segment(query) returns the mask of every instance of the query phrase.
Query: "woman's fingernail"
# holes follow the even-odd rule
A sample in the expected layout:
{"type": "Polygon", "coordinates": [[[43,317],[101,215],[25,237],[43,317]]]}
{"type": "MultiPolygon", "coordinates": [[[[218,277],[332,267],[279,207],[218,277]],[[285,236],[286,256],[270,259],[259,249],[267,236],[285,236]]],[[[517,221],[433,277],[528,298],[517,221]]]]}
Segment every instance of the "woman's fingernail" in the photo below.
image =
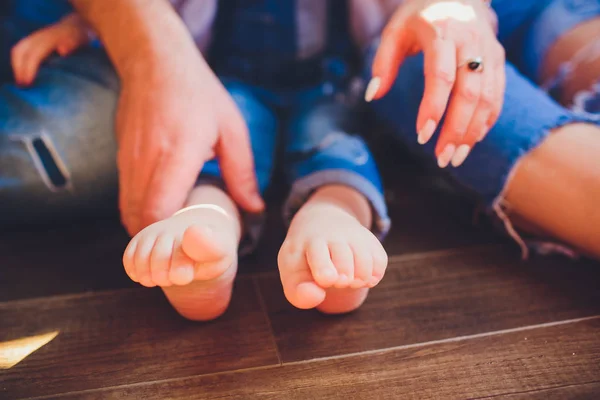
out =
{"type": "Polygon", "coordinates": [[[426,143],[430,140],[434,133],[436,128],[436,124],[434,120],[429,119],[425,124],[418,134],[418,143],[422,145],[426,143]]]}
{"type": "Polygon", "coordinates": [[[464,162],[468,155],[471,149],[469,145],[462,144],[464,145],[459,146],[456,151],[451,161],[453,167],[459,167],[464,162]]]}
{"type": "Polygon", "coordinates": [[[381,79],[378,77],[373,77],[369,83],[366,90],[365,95],[365,101],[368,102],[372,101],[376,95],[380,87],[381,83],[381,79]]]}
{"type": "Polygon", "coordinates": [[[446,168],[452,159],[456,150],[456,146],[453,144],[447,144],[446,146],[438,158],[438,166],[441,168],[446,168]]]}

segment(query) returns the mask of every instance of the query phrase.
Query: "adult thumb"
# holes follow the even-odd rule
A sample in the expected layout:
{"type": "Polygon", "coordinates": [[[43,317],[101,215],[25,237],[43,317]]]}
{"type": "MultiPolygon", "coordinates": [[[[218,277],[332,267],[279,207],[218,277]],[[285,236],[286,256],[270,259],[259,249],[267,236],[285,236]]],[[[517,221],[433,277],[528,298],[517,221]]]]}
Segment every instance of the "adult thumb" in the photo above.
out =
{"type": "Polygon", "coordinates": [[[229,95],[226,93],[217,111],[217,119],[219,131],[219,139],[216,151],[223,179],[232,198],[242,209],[252,213],[257,213],[263,211],[265,206],[259,191],[254,165],[254,160],[247,126],[239,110],[229,95]]]}

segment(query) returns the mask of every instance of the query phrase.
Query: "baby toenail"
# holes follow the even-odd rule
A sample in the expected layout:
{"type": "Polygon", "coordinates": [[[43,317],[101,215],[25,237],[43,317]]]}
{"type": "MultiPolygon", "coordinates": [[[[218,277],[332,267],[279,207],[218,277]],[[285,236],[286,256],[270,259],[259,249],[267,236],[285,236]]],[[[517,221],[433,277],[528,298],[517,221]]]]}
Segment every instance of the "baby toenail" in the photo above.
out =
{"type": "Polygon", "coordinates": [[[365,285],[365,282],[363,280],[355,278],[352,283],[352,286],[355,287],[361,287],[365,285]]]}
{"type": "Polygon", "coordinates": [[[194,271],[192,267],[181,267],[176,269],[175,268],[175,273],[183,280],[193,280],[194,271]]]}
{"type": "Polygon", "coordinates": [[[323,277],[328,277],[326,278],[336,277],[338,272],[333,269],[326,268],[321,271],[320,274],[323,277]]]}

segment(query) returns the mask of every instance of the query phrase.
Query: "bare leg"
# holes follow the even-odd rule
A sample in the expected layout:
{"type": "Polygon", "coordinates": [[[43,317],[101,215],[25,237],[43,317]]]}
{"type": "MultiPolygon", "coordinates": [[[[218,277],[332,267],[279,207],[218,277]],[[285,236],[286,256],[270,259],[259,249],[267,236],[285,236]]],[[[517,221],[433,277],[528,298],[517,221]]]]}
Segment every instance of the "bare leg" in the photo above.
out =
{"type": "Polygon", "coordinates": [[[240,240],[241,222],[236,206],[226,193],[213,186],[206,185],[195,188],[191,193],[186,206],[191,208],[164,220],[151,225],[143,230],[132,239],[123,257],[124,266],[131,279],[148,287],[161,286],[166,296],[176,310],[184,317],[194,320],[212,320],[224,313],[230,301],[233,282],[237,269],[237,248],[240,240]]]}
{"type": "MultiPolygon", "coordinates": [[[[582,23],[566,33],[552,46],[546,55],[541,76],[543,81],[556,76],[558,69],[562,63],[569,60],[583,47],[587,45],[594,40],[600,40],[600,17],[582,23]]],[[[559,100],[566,105],[571,104],[574,95],[578,92],[589,88],[592,84],[600,79],[600,56],[595,56],[580,63],[575,72],[562,84],[562,92],[563,98],[559,100]]]]}
{"type": "MultiPolygon", "coordinates": [[[[600,209],[598,202],[600,198],[600,127],[589,124],[571,124],[555,130],[540,146],[522,159],[516,168],[513,179],[506,188],[506,198],[510,208],[511,219],[523,229],[532,233],[550,235],[566,242],[588,255],[600,259],[600,209]]],[[[578,25],[559,39],[549,50],[544,63],[543,79],[554,76],[562,63],[568,60],[580,49],[591,41],[600,37],[600,17],[578,25]]],[[[600,78],[600,56],[579,64],[577,71],[563,83],[563,103],[570,104],[575,93],[588,87],[600,78]]]]}
{"type": "Polygon", "coordinates": [[[295,306],[303,309],[316,308],[325,313],[334,314],[350,312],[359,307],[367,297],[368,288],[375,286],[382,279],[387,263],[387,256],[381,244],[370,231],[372,217],[370,205],[363,195],[348,187],[339,185],[329,185],[318,190],[297,213],[292,222],[285,241],[280,251],[278,260],[281,278],[286,297],[295,306]]]}
{"type": "Polygon", "coordinates": [[[558,129],[551,135],[536,149],[524,157],[518,165],[506,191],[506,196],[512,220],[522,228],[534,232],[543,232],[566,242],[588,255],[600,259],[600,166],[598,162],[600,153],[600,128],[594,125],[580,124],[571,124],[558,129]]]}

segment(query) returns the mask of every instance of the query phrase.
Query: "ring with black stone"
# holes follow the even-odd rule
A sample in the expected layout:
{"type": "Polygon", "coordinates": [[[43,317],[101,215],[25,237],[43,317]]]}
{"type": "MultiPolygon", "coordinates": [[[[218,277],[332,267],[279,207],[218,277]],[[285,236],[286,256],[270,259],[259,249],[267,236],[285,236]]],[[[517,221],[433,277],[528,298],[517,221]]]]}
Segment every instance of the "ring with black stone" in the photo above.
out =
{"type": "Polygon", "coordinates": [[[483,59],[480,57],[476,57],[467,60],[458,67],[460,68],[466,66],[470,71],[477,72],[482,72],[484,68],[483,65],[483,59]]]}

